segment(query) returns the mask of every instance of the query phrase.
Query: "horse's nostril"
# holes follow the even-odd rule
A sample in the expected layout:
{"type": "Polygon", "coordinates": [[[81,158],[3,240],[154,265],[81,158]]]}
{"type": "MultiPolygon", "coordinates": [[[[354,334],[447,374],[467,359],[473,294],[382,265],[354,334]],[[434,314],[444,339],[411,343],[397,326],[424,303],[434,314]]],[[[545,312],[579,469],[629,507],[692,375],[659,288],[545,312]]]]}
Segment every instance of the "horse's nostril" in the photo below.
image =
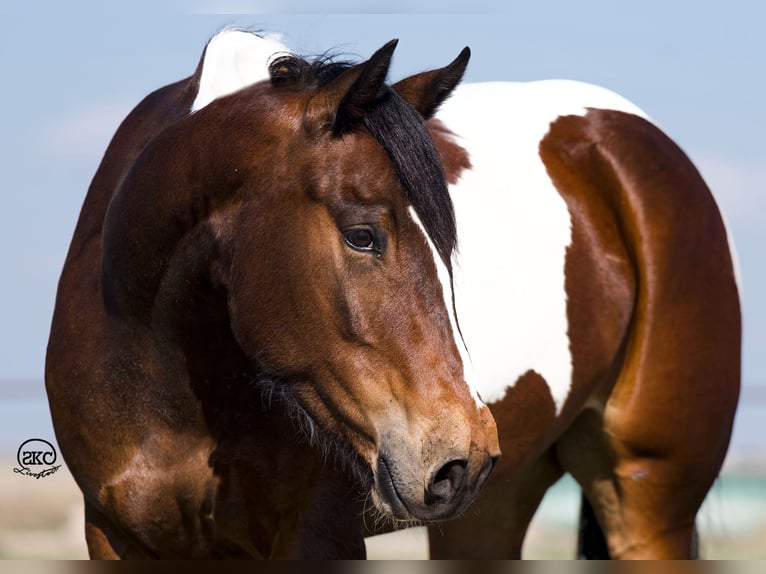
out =
{"type": "Polygon", "coordinates": [[[428,486],[425,499],[427,504],[442,503],[451,501],[460,491],[463,485],[466,475],[467,461],[463,460],[453,460],[444,465],[434,474],[432,479],[428,486]]]}

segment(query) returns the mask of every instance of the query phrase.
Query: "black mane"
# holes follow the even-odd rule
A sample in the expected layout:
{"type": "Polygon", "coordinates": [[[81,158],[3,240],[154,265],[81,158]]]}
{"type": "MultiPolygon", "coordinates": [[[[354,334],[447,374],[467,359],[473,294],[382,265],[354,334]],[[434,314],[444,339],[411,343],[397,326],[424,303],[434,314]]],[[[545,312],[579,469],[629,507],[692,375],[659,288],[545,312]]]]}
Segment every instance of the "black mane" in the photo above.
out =
{"type": "MultiPolygon", "coordinates": [[[[421,115],[394,90],[386,86],[379,97],[377,105],[364,116],[364,124],[386,151],[393,164],[406,195],[444,263],[451,270],[451,256],[457,244],[457,234],[454,210],[440,158],[421,115]]],[[[300,89],[315,89],[327,84],[354,65],[346,61],[334,61],[327,55],[311,61],[290,54],[274,59],[269,68],[272,84],[276,86],[288,85],[300,89]]]]}
{"type": "Polygon", "coordinates": [[[324,55],[310,60],[291,54],[276,57],[269,65],[269,71],[272,84],[276,86],[287,85],[304,89],[314,89],[324,86],[336,78],[344,71],[353,66],[353,62],[347,61],[335,61],[331,55],[324,55]]]}
{"type": "Polygon", "coordinates": [[[395,168],[406,195],[447,268],[451,271],[451,256],[457,244],[457,234],[454,210],[440,158],[421,115],[393,90],[388,89],[380,104],[365,116],[364,124],[385,149],[395,168]]]}

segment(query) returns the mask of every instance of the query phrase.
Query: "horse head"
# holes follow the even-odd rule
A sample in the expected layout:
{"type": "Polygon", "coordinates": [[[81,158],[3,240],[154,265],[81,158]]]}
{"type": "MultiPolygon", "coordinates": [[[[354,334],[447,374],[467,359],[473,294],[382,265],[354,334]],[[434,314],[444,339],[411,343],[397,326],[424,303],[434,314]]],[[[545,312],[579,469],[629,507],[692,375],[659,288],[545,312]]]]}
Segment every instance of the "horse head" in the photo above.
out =
{"type": "Polygon", "coordinates": [[[271,79],[213,101],[159,134],[140,155],[110,206],[104,237],[105,300],[113,313],[129,314],[145,321],[156,321],[158,293],[172,288],[169,269],[185,265],[196,251],[177,248],[192,231],[210,236],[215,256],[207,264],[224,292],[231,332],[260,382],[276,389],[327,445],[360,463],[378,509],[397,519],[441,520],[460,514],[474,498],[500,455],[494,417],[467,381],[451,288],[451,256],[457,242],[454,216],[439,155],[424,123],[460,81],[468,59],[467,49],[449,66],[404,79],[392,88],[385,81],[396,42],[390,42],[360,65],[313,62],[290,56],[278,58],[270,66],[271,79]],[[161,195],[150,212],[140,206],[161,195]]]}

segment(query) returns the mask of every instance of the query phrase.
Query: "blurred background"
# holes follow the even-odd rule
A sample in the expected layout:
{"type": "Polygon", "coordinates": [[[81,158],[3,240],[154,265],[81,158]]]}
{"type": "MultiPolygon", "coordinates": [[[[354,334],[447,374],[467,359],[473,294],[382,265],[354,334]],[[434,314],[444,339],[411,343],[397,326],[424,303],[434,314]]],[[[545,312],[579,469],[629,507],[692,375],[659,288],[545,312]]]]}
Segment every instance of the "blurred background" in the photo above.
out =
{"type": "MultiPolygon", "coordinates": [[[[192,73],[207,39],[225,25],[280,33],[291,50],[308,55],[331,51],[362,59],[394,36],[400,39],[390,79],[445,64],[468,44],[473,54],[465,81],[565,78],[605,85],[637,103],[687,152],[708,181],[726,215],[739,254],[744,311],[743,390],[730,453],[722,475],[708,497],[700,518],[703,555],[710,558],[766,558],[766,315],[765,217],[766,209],[766,115],[763,110],[766,4],[753,0],[619,3],[603,0],[517,2],[512,0],[422,1],[414,12],[410,2],[324,0],[320,11],[308,0],[259,1],[198,0],[166,2],[136,0],[118,9],[97,1],[44,2],[7,0],[0,4],[0,188],[3,202],[0,249],[3,270],[0,285],[0,558],[83,558],[82,511],[78,492],[66,469],[37,480],[12,473],[18,446],[28,438],[43,438],[55,444],[43,386],[44,355],[57,281],[85,192],[109,140],[122,118],[150,91],[192,73]]],[[[572,480],[564,479],[549,492],[536,518],[525,549],[525,557],[569,558],[574,555],[579,494],[572,480]]],[[[370,541],[371,555],[424,557],[422,529],[370,541]]]]}

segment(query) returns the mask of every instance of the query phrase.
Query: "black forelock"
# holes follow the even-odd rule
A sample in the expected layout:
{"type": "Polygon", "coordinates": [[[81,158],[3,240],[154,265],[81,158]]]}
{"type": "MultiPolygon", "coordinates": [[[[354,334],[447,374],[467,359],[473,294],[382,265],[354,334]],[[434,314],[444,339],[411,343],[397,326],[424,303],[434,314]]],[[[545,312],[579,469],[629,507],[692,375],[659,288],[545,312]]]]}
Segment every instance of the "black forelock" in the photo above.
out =
{"type": "MultiPolygon", "coordinates": [[[[426,230],[443,262],[451,271],[451,257],[457,243],[457,234],[454,210],[440,158],[421,115],[395,91],[386,85],[377,103],[364,117],[364,125],[383,147],[393,164],[406,196],[426,230]]],[[[323,56],[310,61],[294,55],[287,55],[276,58],[269,67],[272,84],[276,86],[288,86],[300,89],[315,89],[327,84],[354,64],[347,61],[335,61],[329,56],[323,56]]]]}
{"type": "Polygon", "coordinates": [[[269,65],[269,71],[272,84],[276,86],[287,85],[301,89],[314,89],[326,85],[346,70],[353,66],[353,62],[336,60],[329,53],[310,60],[291,54],[276,57],[269,65]]]}
{"type": "Polygon", "coordinates": [[[450,197],[444,172],[437,150],[420,114],[393,90],[387,89],[381,98],[380,103],[364,117],[364,124],[386,151],[394,166],[407,197],[426,230],[444,263],[451,271],[451,257],[457,243],[457,234],[454,208],[450,197]]]}

